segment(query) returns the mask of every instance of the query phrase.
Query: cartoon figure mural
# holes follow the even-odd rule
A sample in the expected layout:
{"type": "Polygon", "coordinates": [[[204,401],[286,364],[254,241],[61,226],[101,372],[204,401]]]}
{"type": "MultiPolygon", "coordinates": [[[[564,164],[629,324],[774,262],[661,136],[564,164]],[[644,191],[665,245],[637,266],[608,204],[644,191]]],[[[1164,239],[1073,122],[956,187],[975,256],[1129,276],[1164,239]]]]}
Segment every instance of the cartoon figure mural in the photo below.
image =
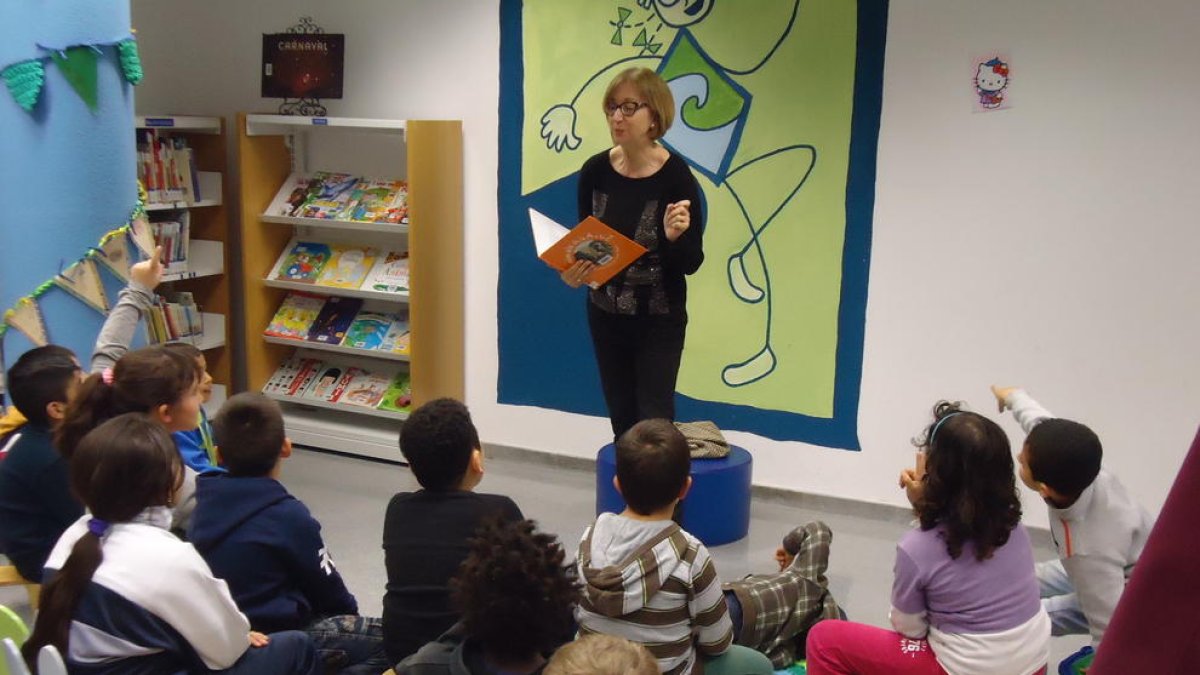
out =
{"type": "Polygon", "coordinates": [[[854,449],[858,390],[886,5],[882,0],[853,3],[802,3],[798,0],[768,0],[751,4],[706,0],[618,0],[613,2],[502,1],[500,401],[604,414],[598,386],[579,396],[594,379],[590,347],[583,329],[583,299],[568,292],[531,255],[529,210],[569,223],[574,221],[574,176],[585,158],[610,145],[599,100],[609,80],[624,67],[643,66],[656,69],[673,90],[677,120],[661,142],[688,161],[704,192],[706,263],[689,283],[689,327],[678,387],[680,419],[709,418],[724,427],[854,449]],[[541,328],[561,351],[559,363],[547,363],[545,351],[535,360],[520,334],[541,328]],[[568,359],[577,359],[566,392],[537,376],[536,370],[568,366],[568,359]]]}
{"type": "Polygon", "coordinates": [[[984,108],[993,109],[1001,107],[1004,102],[1004,93],[1009,81],[1009,65],[996,56],[987,61],[979,64],[976,75],[975,82],[980,105],[984,108]]]}

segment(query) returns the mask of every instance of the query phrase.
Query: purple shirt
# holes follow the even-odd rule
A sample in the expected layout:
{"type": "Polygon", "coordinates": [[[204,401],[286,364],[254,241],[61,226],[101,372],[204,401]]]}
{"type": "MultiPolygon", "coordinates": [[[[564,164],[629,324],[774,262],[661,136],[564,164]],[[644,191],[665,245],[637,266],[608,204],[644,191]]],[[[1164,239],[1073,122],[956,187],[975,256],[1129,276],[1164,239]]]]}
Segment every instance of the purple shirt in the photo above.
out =
{"type": "Polygon", "coordinates": [[[925,531],[918,529],[907,532],[897,545],[892,600],[893,607],[907,614],[927,613],[929,623],[942,632],[960,634],[992,633],[1016,628],[1030,620],[1040,609],[1039,590],[1029,536],[1023,526],[1017,525],[1005,545],[996,549],[991,557],[983,561],[976,560],[972,542],[965,543],[958,559],[950,558],[939,528],[925,531]]]}

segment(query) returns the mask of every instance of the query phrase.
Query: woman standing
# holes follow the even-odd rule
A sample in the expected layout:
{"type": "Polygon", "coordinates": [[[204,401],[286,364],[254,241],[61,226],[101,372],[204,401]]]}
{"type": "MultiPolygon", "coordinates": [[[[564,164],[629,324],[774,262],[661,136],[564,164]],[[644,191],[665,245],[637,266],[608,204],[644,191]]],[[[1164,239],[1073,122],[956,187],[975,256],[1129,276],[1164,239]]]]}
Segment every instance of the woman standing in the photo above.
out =
{"type": "MultiPolygon", "coordinates": [[[[687,325],[685,276],[694,273],[703,262],[702,240],[703,222],[699,187],[683,158],[657,142],[672,124],[676,108],[669,87],[653,70],[633,67],[618,74],[605,91],[604,109],[614,146],[588,159],[580,171],[578,198],[579,218],[594,216],[647,249],[647,253],[601,287],[588,290],[588,319],[604,394],[615,438],[644,418],[674,419],[674,394],[687,325]]],[[[595,264],[582,259],[561,273],[563,281],[573,288],[583,284],[595,264]]]]}

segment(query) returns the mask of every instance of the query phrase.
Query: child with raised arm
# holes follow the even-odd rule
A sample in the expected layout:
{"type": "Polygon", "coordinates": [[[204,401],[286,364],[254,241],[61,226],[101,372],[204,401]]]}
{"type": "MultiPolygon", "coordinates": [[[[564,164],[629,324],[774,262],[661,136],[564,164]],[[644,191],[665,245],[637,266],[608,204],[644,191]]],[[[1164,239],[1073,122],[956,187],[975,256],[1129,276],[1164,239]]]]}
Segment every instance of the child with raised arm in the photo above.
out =
{"type": "Polygon", "coordinates": [[[261,675],[309,675],[317,671],[312,642],[301,632],[282,633],[269,636],[253,632],[230,595],[225,582],[215,578],[196,550],[169,533],[170,510],[183,470],[178,453],[162,423],[146,414],[126,413],[102,423],[74,445],[70,467],[70,484],[89,511],[61,535],[46,564],[47,579],[34,629],[21,651],[32,665],[43,645],[54,645],[64,657],[71,672],[104,675],[124,673],[228,672],[261,675]]]}
{"type": "Polygon", "coordinates": [[[1149,513],[1135,501],[1117,478],[1101,467],[1103,451],[1096,433],[1081,423],[1055,417],[1021,388],[992,386],[1001,411],[1009,409],[1028,436],[1018,457],[1020,480],[1043,498],[1049,508],[1051,533],[1060,559],[1038,564],[1037,571],[1043,603],[1051,618],[1054,635],[1091,634],[1093,649],[1098,648],[1134,566],[1143,549],[1154,522],[1149,513]]]}
{"type": "Polygon", "coordinates": [[[1007,436],[994,422],[943,401],[934,408],[934,421],[927,427],[914,468],[903,471],[900,480],[920,524],[905,534],[897,545],[890,613],[892,630],[838,620],[822,621],[813,627],[807,637],[807,664],[810,675],[885,673],[899,675],[1024,675],[1044,673],[1048,657],[1049,620],[1039,601],[1030,538],[1020,522],[1021,511],[1007,436]]]}

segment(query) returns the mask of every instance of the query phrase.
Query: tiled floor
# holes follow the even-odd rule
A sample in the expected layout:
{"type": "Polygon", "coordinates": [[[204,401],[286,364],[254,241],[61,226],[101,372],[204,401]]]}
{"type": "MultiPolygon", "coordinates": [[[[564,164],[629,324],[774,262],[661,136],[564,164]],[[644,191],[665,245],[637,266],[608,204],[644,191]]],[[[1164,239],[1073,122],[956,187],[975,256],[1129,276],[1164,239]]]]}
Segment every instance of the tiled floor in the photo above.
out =
{"type": "MultiPolygon", "coordinates": [[[[285,465],[282,482],[309,507],[323,525],[324,536],[347,583],[358,598],[361,613],[379,616],[385,580],[381,542],[382,525],[386,503],[394,492],[417,489],[416,483],[407,467],[299,449],[285,465]]],[[[743,540],[711,549],[720,575],[730,579],[772,569],[774,552],[784,534],[796,525],[812,519],[823,519],[834,531],[829,575],[831,591],[853,620],[887,626],[894,544],[907,526],[897,518],[879,519],[848,512],[819,512],[795,506],[795,500],[784,498],[756,499],[752,506],[750,535],[743,540]]],[[[558,535],[571,554],[594,513],[594,477],[590,471],[564,467],[552,462],[506,456],[489,458],[481,491],[510,495],[527,516],[538,521],[541,529],[558,535]]],[[[30,613],[23,589],[0,588],[0,603],[12,607],[28,621],[30,613]]],[[[1055,663],[1087,642],[1083,637],[1056,638],[1051,651],[1055,663]]],[[[1054,557],[1051,549],[1036,550],[1039,560],[1054,557]]]]}

